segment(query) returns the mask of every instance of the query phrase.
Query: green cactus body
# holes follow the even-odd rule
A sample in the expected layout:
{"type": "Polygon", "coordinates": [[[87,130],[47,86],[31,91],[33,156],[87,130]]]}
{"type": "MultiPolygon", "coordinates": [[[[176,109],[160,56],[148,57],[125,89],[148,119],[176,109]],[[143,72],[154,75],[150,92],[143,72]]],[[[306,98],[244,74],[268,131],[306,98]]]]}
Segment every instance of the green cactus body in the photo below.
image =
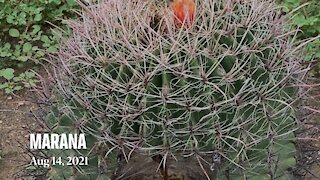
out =
{"type": "MultiPolygon", "coordinates": [[[[290,44],[290,36],[282,26],[280,17],[271,2],[221,0],[209,1],[197,4],[197,17],[193,26],[189,28],[174,29],[172,24],[163,24],[165,30],[155,30],[149,25],[153,5],[133,2],[115,2],[107,1],[90,8],[90,13],[84,13],[81,20],[71,24],[74,34],[63,43],[59,55],[54,58],[57,63],[57,85],[60,97],[58,108],[64,111],[62,116],[55,114],[52,122],[53,132],[82,132],[88,136],[89,150],[69,152],[91,157],[90,167],[81,167],[77,169],[84,174],[96,174],[92,176],[98,178],[103,162],[107,160],[108,168],[114,167],[117,153],[134,150],[152,156],[159,154],[163,156],[172,154],[191,155],[195,153],[204,154],[217,154],[220,159],[215,162],[211,159],[207,159],[209,165],[215,164],[218,179],[270,179],[285,179],[292,176],[289,171],[295,164],[294,130],[297,128],[294,104],[299,88],[293,86],[299,79],[299,60],[290,44]],[[105,151],[99,155],[93,149],[105,144],[105,151]]],[[[60,169],[56,173],[67,172],[66,177],[82,174],[60,169]]],[[[171,14],[167,13],[162,22],[169,22],[171,14]]]]}

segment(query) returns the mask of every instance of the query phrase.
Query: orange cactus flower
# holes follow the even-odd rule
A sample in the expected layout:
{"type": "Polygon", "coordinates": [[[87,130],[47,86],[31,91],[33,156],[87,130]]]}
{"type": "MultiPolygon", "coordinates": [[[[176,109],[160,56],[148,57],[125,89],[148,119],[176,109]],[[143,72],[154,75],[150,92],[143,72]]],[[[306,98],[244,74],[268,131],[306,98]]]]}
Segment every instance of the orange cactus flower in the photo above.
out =
{"type": "Polygon", "coordinates": [[[170,0],[170,7],[172,10],[175,16],[175,24],[180,27],[185,20],[186,26],[190,26],[194,20],[195,12],[195,4],[194,0],[170,0]]]}

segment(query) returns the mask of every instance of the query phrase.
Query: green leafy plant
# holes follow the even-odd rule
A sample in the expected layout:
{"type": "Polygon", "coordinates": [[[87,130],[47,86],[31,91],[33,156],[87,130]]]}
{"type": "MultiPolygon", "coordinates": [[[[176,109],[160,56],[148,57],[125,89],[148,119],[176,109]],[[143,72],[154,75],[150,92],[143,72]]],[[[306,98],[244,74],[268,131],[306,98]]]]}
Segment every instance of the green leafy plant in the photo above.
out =
{"type": "Polygon", "coordinates": [[[74,0],[24,0],[20,1],[16,0],[0,0],[0,68],[5,74],[9,73],[11,78],[1,78],[1,85],[2,89],[6,89],[5,93],[11,93],[14,91],[21,89],[21,83],[25,82],[30,85],[28,77],[30,76],[26,71],[31,68],[32,69],[40,62],[47,52],[55,52],[58,48],[57,40],[59,40],[59,36],[54,33],[48,22],[55,24],[62,24],[58,21],[62,18],[71,17],[73,13],[71,12],[72,8],[76,8],[76,4],[74,0]],[[20,80],[13,82],[13,76],[12,75],[20,80]],[[17,72],[23,72],[20,74],[17,72]]]}
{"type": "MultiPolygon", "coordinates": [[[[294,28],[301,28],[301,32],[298,33],[297,38],[301,40],[313,37],[315,37],[320,35],[320,1],[316,0],[278,0],[278,3],[284,7],[283,10],[286,13],[292,13],[291,24],[294,28]]],[[[306,54],[305,58],[309,60],[313,59],[320,60],[320,37],[318,39],[308,44],[305,48],[306,54]]],[[[310,72],[313,74],[319,76],[320,68],[316,67],[314,71],[310,72]]]]}
{"type": "Polygon", "coordinates": [[[7,69],[1,69],[0,72],[0,77],[3,77],[7,81],[1,84],[0,85],[0,90],[4,90],[7,94],[13,93],[14,91],[18,91],[23,89],[25,88],[29,88],[35,86],[35,85],[38,81],[35,76],[35,72],[29,70],[19,74],[19,76],[15,76],[14,73],[14,69],[10,68],[5,68],[7,69]]]}
{"type": "Polygon", "coordinates": [[[196,174],[199,179],[293,179],[291,171],[295,164],[294,132],[297,128],[296,105],[301,90],[298,85],[303,81],[300,52],[294,34],[288,33],[272,1],[256,1],[211,0],[198,2],[195,24],[189,28],[176,28],[172,20],[172,13],[166,10],[158,28],[153,27],[152,17],[155,13],[153,4],[131,1],[103,1],[99,4],[88,7],[81,17],[81,21],[74,21],[69,24],[73,30],[71,37],[65,39],[58,54],[51,59],[55,64],[53,74],[57,101],[45,119],[52,133],[86,133],[88,150],[56,150],[48,151],[48,155],[65,158],[76,156],[89,157],[89,166],[76,165],[69,167],[53,166],[47,175],[52,178],[79,179],[83,178],[100,179],[112,178],[117,179],[135,178],[142,179],[144,167],[131,165],[130,162],[135,161],[134,154],[141,154],[148,157],[142,163],[155,162],[163,177],[179,167],[170,168],[178,160],[182,162],[180,169],[187,168],[190,176],[196,174]],[[192,158],[191,162],[185,158],[192,158]]]}

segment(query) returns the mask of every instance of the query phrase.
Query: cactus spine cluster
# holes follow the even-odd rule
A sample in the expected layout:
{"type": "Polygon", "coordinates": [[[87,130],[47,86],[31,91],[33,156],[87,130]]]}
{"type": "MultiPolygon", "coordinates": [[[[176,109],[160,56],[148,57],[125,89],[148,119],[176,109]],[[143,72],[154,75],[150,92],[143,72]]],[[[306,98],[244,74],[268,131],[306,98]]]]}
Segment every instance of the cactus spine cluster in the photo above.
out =
{"type": "Polygon", "coordinates": [[[289,170],[295,165],[294,131],[297,127],[295,103],[298,97],[299,88],[295,85],[300,81],[300,60],[292,43],[292,35],[286,31],[279,13],[271,1],[246,0],[212,0],[197,2],[195,22],[192,26],[176,28],[172,20],[172,14],[168,8],[154,8],[153,4],[142,1],[117,1],[107,0],[86,8],[80,20],[69,23],[74,32],[71,37],[65,40],[59,53],[53,59],[56,64],[56,84],[59,100],[56,111],[49,114],[47,121],[53,132],[64,133],[85,133],[90,149],[81,151],[66,150],[61,154],[90,156],[89,167],[56,168],[52,170],[51,174],[69,177],[91,176],[97,178],[103,174],[110,175],[104,170],[115,166],[115,154],[123,154],[128,159],[130,153],[136,152],[152,157],[159,155],[164,162],[166,158],[177,156],[189,156],[210,157],[200,162],[209,166],[214,173],[207,172],[206,178],[213,179],[212,174],[220,179],[290,179],[292,175],[289,170]],[[164,12],[157,29],[151,26],[155,12],[154,9],[164,12]]]}

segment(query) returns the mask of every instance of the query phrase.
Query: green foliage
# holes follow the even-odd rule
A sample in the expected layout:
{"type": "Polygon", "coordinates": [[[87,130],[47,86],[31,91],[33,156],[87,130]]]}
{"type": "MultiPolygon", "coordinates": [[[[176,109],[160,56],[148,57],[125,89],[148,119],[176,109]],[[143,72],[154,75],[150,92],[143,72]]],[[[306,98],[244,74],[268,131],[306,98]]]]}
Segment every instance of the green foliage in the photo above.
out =
{"type": "Polygon", "coordinates": [[[316,0],[281,0],[279,1],[278,1],[280,5],[284,6],[283,11],[287,13],[291,12],[291,11],[295,10],[293,13],[292,24],[296,26],[297,27],[301,28],[302,32],[300,33],[301,38],[311,37],[320,34],[320,1],[316,0]]]}
{"type": "MultiPolygon", "coordinates": [[[[210,166],[216,169],[206,173],[213,179],[212,172],[217,171],[219,179],[293,179],[290,171],[296,164],[295,159],[294,132],[297,128],[295,104],[300,90],[297,86],[302,80],[299,73],[303,72],[298,50],[292,42],[292,34],[287,32],[271,0],[262,2],[255,0],[236,2],[232,0],[213,0],[198,3],[197,19],[193,27],[187,28],[176,28],[164,15],[162,27],[156,29],[150,25],[150,14],[154,8],[148,4],[119,1],[115,9],[113,2],[103,0],[101,5],[90,7],[90,13],[81,15],[81,21],[73,21],[70,25],[73,30],[73,35],[65,40],[57,56],[53,57],[56,86],[57,103],[53,107],[46,119],[47,124],[54,133],[86,133],[89,145],[87,150],[70,150],[48,151],[51,156],[86,156],[90,158],[90,166],[75,166],[66,168],[57,166],[50,169],[49,175],[55,178],[76,179],[90,175],[92,179],[112,174],[117,165],[115,158],[118,153],[128,158],[132,152],[144,153],[151,156],[160,155],[164,163],[168,157],[178,155],[193,156],[204,154],[214,158],[207,159],[203,166],[210,166]]],[[[125,174],[116,174],[124,179],[125,174]]]]}
{"type": "Polygon", "coordinates": [[[0,77],[2,77],[7,80],[5,82],[0,84],[0,90],[4,90],[7,94],[13,93],[14,91],[18,91],[23,89],[25,88],[29,88],[36,85],[34,84],[37,82],[38,82],[35,77],[35,72],[30,70],[19,74],[19,76],[15,76],[14,73],[15,70],[11,68],[7,68],[5,69],[1,69],[0,72],[0,77]]]}
{"type": "Polygon", "coordinates": [[[59,40],[59,36],[50,29],[52,27],[47,23],[60,24],[60,19],[70,17],[74,14],[70,11],[77,6],[74,0],[24,0],[20,1],[16,0],[0,0],[0,69],[4,74],[10,73],[10,78],[2,77],[0,83],[1,89],[5,89],[7,94],[22,88],[22,83],[27,83],[27,86],[32,85],[29,78],[31,75],[27,71],[31,68],[33,69],[44,57],[46,52],[55,52],[58,48],[57,40],[59,40]],[[11,76],[17,77],[15,80],[11,76]],[[18,72],[23,72],[19,74],[18,72]]]}
{"type": "MultiPolygon", "coordinates": [[[[320,35],[320,0],[278,0],[278,3],[283,6],[284,6],[283,11],[288,13],[293,11],[291,22],[294,28],[298,28],[302,30],[298,35],[298,39],[305,39],[313,37],[320,35]]],[[[320,60],[320,38],[305,46],[305,50],[306,54],[305,58],[308,60],[315,59],[320,60]]],[[[312,72],[318,76],[320,75],[320,65],[316,70],[312,72]]]]}

